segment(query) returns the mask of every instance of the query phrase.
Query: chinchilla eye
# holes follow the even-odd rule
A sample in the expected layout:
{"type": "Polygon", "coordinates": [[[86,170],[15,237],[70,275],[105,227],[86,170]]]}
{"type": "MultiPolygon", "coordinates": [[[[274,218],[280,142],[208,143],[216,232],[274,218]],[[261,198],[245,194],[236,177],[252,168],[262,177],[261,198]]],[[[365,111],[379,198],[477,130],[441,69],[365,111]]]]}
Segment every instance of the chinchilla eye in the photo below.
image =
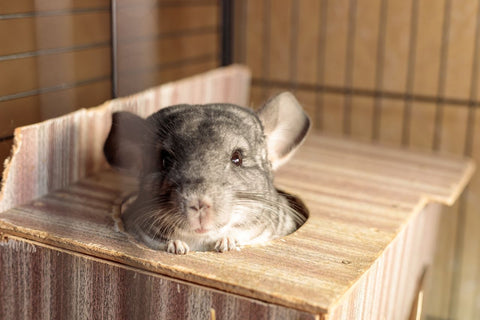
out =
{"type": "Polygon", "coordinates": [[[237,149],[237,150],[234,151],[231,156],[231,161],[234,165],[239,166],[241,166],[243,161],[243,155],[241,151],[237,149]]]}
{"type": "Polygon", "coordinates": [[[168,152],[164,150],[162,150],[161,153],[162,169],[167,169],[171,167],[173,163],[172,155],[168,152]]]}

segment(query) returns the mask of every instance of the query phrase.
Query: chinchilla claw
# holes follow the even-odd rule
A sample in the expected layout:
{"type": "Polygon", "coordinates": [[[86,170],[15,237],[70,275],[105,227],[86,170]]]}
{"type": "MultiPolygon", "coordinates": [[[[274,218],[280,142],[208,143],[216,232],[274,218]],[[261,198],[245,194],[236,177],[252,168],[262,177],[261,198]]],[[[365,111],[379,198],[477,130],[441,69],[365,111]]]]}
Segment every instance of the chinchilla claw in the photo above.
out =
{"type": "Polygon", "coordinates": [[[189,251],[189,246],[184,242],[180,240],[169,240],[167,244],[167,251],[168,253],[181,254],[187,254],[189,251]]]}
{"type": "Polygon", "coordinates": [[[216,242],[215,246],[215,250],[218,252],[224,252],[236,249],[237,247],[237,241],[233,238],[228,237],[224,237],[222,238],[216,242]]]}

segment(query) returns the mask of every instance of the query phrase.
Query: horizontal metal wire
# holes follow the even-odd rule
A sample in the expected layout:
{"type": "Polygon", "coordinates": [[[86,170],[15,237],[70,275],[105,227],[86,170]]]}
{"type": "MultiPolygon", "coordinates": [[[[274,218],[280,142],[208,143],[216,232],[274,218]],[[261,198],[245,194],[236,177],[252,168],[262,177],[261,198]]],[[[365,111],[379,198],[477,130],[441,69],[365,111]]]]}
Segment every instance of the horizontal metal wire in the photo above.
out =
{"type": "Polygon", "coordinates": [[[107,42],[102,42],[83,45],[66,47],[54,48],[27,52],[19,53],[8,55],[0,56],[0,62],[4,61],[11,60],[40,56],[48,55],[53,54],[66,53],[76,51],[86,50],[95,48],[104,47],[110,47],[112,41],[105,41],[107,42]]]}
{"type": "Polygon", "coordinates": [[[118,71],[119,77],[138,74],[145,73],[153,71],[157,71],[174,68],[182,67],[182,66],[211,61],[218,59],[220,53],[212,53],[185,59],[164,63],[159,64],[149,67],[141,68],[137,68],[133,70],[125,71],[118,71]]]}
{"type": "Polygon", "coordinates": [[[105,12],[110,12],[110,5],[105,7],[86,8],[72,9],[59,10],[45,11],[39,11],[20,13],[4,14],[0,14],[0,20],[18,19],[27,18],[37,17],[54,16],[68,15],[88,13],[105,12]]]}
{"type": "Polygon", "coordinates": [[[0,137],[0,142],[9,141],[7,140],[11,140],[15,137],[12,135],[7,135],[9,136],[0,137]]]}
{"type": "Polygon", "coordinates": [[[11,100],[23,98],[40,94],[43,94],[62,90],[94,83],[107,80],[111,80],[110,74],[106,76],[98,77],[86,80],[73,83],[64,83],[59,85],[31,90],[4,96],[0,96],[0,102],[9,101],[11,100]]]}
{"type": "MultiPolygon", "coordinates": [[[[26,58],[54,54],[65,53],[75,51],[86,50],[101,47],[110,47],[112,44],[110,40],[109,41],[89,44],[76,46],[65,47],[46,49],[12,54],[8,55],[0,56],[0,62],[10,60],[26,58]]],[[[122,39],[117,39],[119,45],[123,44],[140,42],[158,39],[166,39],[186,36],[206,34],[217,33],[219,32],[219,26],[208,26],[208,27],[185,30],[163,33],[153,36],[147,36],[122,39]]]]}
{"type": "MultiPolygon", "coordinates": [[[[318,91],[329,93],[346,95],[348,94],[366,97],[379,98],[377,97],[399,100],[406,100],[410,101],[432,103],[436,104],[441,103],[450,105],[465,106],[472,106],[477,107],[480,105],[480,101],[476,100],[442,97],[417,94],[410,94],[397,92],[362,89],[352,87],[352,88],[324,85],[320,85],[305,83],[295,83],[296,89],[315,92],[320,92],[318,91]]],[[[274,88],[289,89],[292,87],[292,82],[287,81],[265,80],[267,79],[254,78],[252,81],[252,85],[268,87],[274,88]]]]}
{"type": "MultiPolygon", "coordinates": [[[[83,81],[72,83],[62,84],[55,86],[43,88],[12,94],[10,95],[0,96],[0,102],[23,98],[40,94],[43,94],[85,85],[107,80],[111,80],[111,76],[109,74],[108,76],[98,77],[83,81]]],[[[119,72],[119,76],[125,76],[142,73],[149,71],[156,70],[161,70],[179,67],[187,65],[205,62],[209,61],[213,61],[219,57],[219,53],[213,53],[186,59],[160,64],[152,67],[146,68],[137,69],[131,72],[119,72]]]]}
{"type": "MultiPolygon", "coordinates": [[[[18,13],[4,14],[0,14],[0,20],[17,19],[37,17],[69,15],[86,13],[105,12],[111,12],[111,6],[104,6],[102,7],[84,8],[72,9],[68,9],[44,11],[38,11],[18,13]]],[[[124,5],[118,4],[117,7],[121,9],[125,8],[148,7],[172,7],[193,6],[214,5],[219,3],[215,0],[167,0],[163,1],[159,1],[154,3],[146,4],[128,4],[124,5]]]]}
{"type": "Polygon", "coordinates": [[[171,7],[194,6],[203,6],[216,5],[220,4],[218,0],[164,0],[164,1],[160,0],[153,3],[133,3],[123,4],[117,3],[117,7],[121,9],[128,8],[132,8],[147,7],[151,8],[162,7],[171,7]]]}
{"type": "Polygon", "coordinates": [[[206,26],[198,28],[191,29],[187,29],[175,31],[167,32],[160,33],[156,35],[141,36],[124,38],[120,37],[117,37],[118,44],[123,44],[154,40],[157,39],[167,39],[179,37],[207,34],[215,33],[219,33],[220,29],[220,26],[206,26]]]}

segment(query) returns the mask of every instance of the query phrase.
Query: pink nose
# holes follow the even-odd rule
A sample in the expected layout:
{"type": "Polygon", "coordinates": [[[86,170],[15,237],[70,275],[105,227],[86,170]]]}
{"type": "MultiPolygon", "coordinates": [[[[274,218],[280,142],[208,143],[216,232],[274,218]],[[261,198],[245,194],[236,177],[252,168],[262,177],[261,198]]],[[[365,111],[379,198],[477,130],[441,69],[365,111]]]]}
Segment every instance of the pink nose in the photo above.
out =
{"type": "Polygon", "coordinates": [[[190,202],[190,204],[189,208],[195,211],[197,211],[208,210],[211,206],[210,202],[206,200],[202,200],[198,199],[199,200],[194,200],[190,202]]]}

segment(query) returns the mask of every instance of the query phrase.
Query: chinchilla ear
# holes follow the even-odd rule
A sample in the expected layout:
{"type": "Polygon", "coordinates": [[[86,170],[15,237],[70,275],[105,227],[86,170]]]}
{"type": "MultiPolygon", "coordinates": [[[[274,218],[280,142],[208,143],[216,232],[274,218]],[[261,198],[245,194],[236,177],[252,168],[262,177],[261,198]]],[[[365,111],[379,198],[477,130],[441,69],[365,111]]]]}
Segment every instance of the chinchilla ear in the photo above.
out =
{"type": "Polygon", "coordinates": [[[272,165],[273,170],[275,170],[288,160],[294,153],[297,147],[303,142],[310,127],[310,120],[295,97],[289,92],[283,92],[271,98],[265,104],[257,113],[264,127],[264,131],[267,141],[268,157],[272,165]]]}
{"type": "Polygon", "coordinates": [[[140,175],[142,168],[142,144],[147,132],[148,125],[146,120],[129,112],[116,112],[112,114],[112,125],[108,136],[104,145],[104,154],[109,164],[114,167],[133,175],[140,175]]]}

